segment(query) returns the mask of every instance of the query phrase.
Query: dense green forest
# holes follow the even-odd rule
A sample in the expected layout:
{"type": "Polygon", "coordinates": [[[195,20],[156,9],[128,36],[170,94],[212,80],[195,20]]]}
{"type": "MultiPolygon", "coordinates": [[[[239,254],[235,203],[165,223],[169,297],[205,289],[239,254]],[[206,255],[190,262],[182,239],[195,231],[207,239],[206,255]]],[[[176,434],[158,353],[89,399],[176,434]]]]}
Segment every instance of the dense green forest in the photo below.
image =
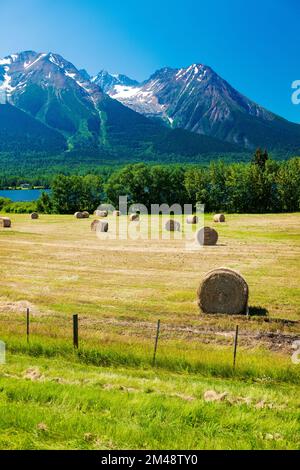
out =
{"type": "MultiPolygon", "coordinates": [[[[234,163],[214,162],[207,165],[154,165],[143,163],[130,164],[122,167],[105,167],[96,169],[92,174],[79,174],[75,175],[59,174],[48,180],[51,190],[51,195],[44,193],[36,203],[13,203],[8,200],[0,199],[0,210],[7,212],[29,212],[33,210],[48,213],[72,213],[78,210],[86,210],[93,212],[100,203],[112,203],[117,209],[119,196],[127,195],[129,204],[138,203],[145,204],[150,210],[151,204],[189,204],[204,203],[206,211],[216,211],[250,213],[279,212],[294,212],[300,210],[300,158],[296,157],[287,161],[280,162],[269,159],[267,153],[258,150],[251,163],[234,163]]],[[[41,185],[43,179],[34,181],[41,185]]]]}
{"type": "MultiPolygon", "coordinates": [[[[0,189],[7,189],[11,187],[16,187],[25,182],[35,186],[42,186],[49,188],[54,177],[58,174],[71,175],[75,174],[82,176],[89,174],[101,175],[105,178],[117,169],[126,165],[140,162],[144,162],[150,165],[180,165],[184,167],[192,166],[208,166],[211,162],[220,161],[227,163],[249,163],[252,158],[251,152],[220,152],[214,153],[203,147],[203,154],[184,154],[183,150],[186,146],[186,140],[181,130],[175,130],[174,134],[177,140],[178,147],[182,148],[182,155],[175,152],[167,138],[163,139],[159,151],[150,146],[148,149],[137,149],[132,153],[125,147],[116,149],[112,148],[99,150],[97,155],[90,153],[86,150],[81,152],[71,151],[56,155],[44,152],[37,152],[33,150],[25,152],[16,145],[13,152],[0,151],[0,189]]],[[[272,152],[271,156],[274,161],[285,161],[295,155],[282,150],[282,152],[272,152]]],[[[193,140],[189,139],[190,145],[193,146],[193,140]]]]}

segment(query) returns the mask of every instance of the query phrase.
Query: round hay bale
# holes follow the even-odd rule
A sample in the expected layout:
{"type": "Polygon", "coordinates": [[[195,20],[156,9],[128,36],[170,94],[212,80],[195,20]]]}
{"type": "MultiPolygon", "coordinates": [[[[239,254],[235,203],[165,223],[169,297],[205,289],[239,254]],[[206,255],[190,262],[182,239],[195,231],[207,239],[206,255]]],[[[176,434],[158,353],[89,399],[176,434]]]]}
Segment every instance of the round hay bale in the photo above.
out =
{"type": "Polygon", "coordinates": [[[209,227],[203,227],[197,232],[196,236],[198,243],[202,246],[215,246],[218,240],[218,235],[217,231],[209,227]]]}
{"type": "Polygon", "coordinates": [[[94,216],[95,215],[99,217],[107,217],[108,215],[108,211],[106,210],[97,210],[94,212],[94,216]]]}
{"type": "Polygon", "coordinates": [[[114,211],[113,212],[113,216],[118,217],[121,215],[120,211],[116,210],[114,211]]]}
{"type": "Polygon", "coordinates": [[[104,232],[108,232],[108,222],[100,220],[94,220],[91,224],[91,230],[93,231],[104,232]]]}
{"type": "Polygon", "coordinates": [[[176,231],[180,231],[181,227],[179,222],[173,219],[171,219],[166,222],[165,227],[166,230],[172,232],[176,231]]]}
{"type": "Polygon", "coordinates": [[[219,223],[224,223],[225,221],[225,215],[223,214],[216,214],[215,216],[214,214],[213,220],[214,222],[219,223]]]}
{"type": "Polygon", "coordinates": [[[188,216],[186,220],[187,224],[197,224],[199,220],[199,218],[195,215],[192,215],[188,216]]]}
{"type": "Polygon", "coordinates": [[[83,218],[89,218],[90,215],[88,211],[83,211],[82,214],[83,218]]]}
{"type": "Polygon", "coordinates": [[[30,218],[33,220],[35,220],[39,218],[39,214],[36,212],[34,212],[30,214],[30,218]]]}
{"type": "Polygon", "coordinates": [[[130,221],[139,221],[139,214],[135,214],[137,213],[133,214],[129,214],[131,215],[129,217],[130,221]]]}
{"type": "Polygon", "coordinates": [[[6,228],[10,228],[11,226],[11,219],[7,217],[0,217],[0,227],[6,228]]]}
{"type": "Polygon", "coordinates": [[[83,216],[82,212],[79,212],[79,211],[75,213],[74,216],[74,217],[78,219],[82,219],[83,217],[83,216]]]}
{"type": "Polygon", "coordinates": [[[197,292],[198,298],[198,304],[202,313],[219,314],[246,314],[247,312],[249,290],[245,279],[237,272],[228,268],[219,268],[213,270],[206,274],[197,292]]]}

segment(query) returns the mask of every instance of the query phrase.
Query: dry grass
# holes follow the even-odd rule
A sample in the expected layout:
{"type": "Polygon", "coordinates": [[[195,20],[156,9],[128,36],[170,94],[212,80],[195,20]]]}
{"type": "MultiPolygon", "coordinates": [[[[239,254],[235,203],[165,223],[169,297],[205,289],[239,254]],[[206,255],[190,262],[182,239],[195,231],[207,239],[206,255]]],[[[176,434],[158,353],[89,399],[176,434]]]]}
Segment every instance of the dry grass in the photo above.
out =
{"type": "MultiPolygon", "coordinates": [[[[267,342],[271,341],[268,333],[300,335],[300,307],[299,296],[300,274],[299,264],[300,244],[300,214],[285,214],[281,215],[226,215],[226,223],[218,225],[219,237],[217,246],[203,248],[196,251],[188,251],[180,233],[171,234],[172,240],[103,240],[90,231],[90,220],[77,220],[72,216],[42,216],[33,225],[26,215],[12,215],[13,229],[0,230],[0,260],[2,268],[0,291],[0,327],[2,332],[14,334],[22,331],[25,306],[30,305],[32,312],[33,328],[45,334],[60,335],[72,313],[78,313],[90,336],[96,335],[100,323],[102,334],[122,336],[139,334],[141,324],[145,323],[151,326],[159,317],[171,336],[194,338],[194,331],[204,331],[211,334],[215,342],[215,332],[232,332],[236,321],[241,322],[245,337],[252,332],[253,340],[263,331],[267,342]],[[250,320],[224,317],[199,317],[196,292],[201,280],[207,271],[223,266],[238,270],[245,277],[250,289],[249,305],[259,316],[267,309],[268,317],[256,317],[250,320]]],[[[141,215],[141,224],[134,224],[134,230],[147,231],[147,218],[141,215]]],[[[108,216],[110,230],[125,217],[108,216]]],[[[245,341],[245,345],[251,346],[252,341],[245,341]]],[[[287,345],[283,338],[281,346],[287,345]]],[[[212,221],[209,213],[207,220],[212,221]]]]}

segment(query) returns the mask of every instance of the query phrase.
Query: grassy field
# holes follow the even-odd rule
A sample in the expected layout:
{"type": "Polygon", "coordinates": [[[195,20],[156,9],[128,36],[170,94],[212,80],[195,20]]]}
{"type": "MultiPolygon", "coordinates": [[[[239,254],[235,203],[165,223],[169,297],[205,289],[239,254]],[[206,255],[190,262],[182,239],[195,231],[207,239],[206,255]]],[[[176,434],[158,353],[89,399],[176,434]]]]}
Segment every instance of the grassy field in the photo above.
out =
{"type": "MultiPolygon", "coordinates": [[[[26,215],[12,215],[12,229],[0,229],[1,282],[0,287],[0,337],[7,345],[7,364],[0,366],[0,448],[77,448],[100,449],[121,448],[254,449],[281,448],[300,449],[300,366],[291,362],[292,342],[300,338],[300,214],[267,215],[228,215],[226,224],[211,223],[211,215],[207,215],[207,225],[216,226],[219,233],[218,246],[188,251],[185,240],[103,240],[90,231],[91,220],[77,220],[71,216],[42,216],[34,222],[26,215]],[[246,278],[250,289],[250,317],[201,316],[197,306],[196,291],[206,271],[221,266],[237,269],[246,278]],[[72,346],[72,313],[79,314],[80,349],[74,353],[72,346]],[[239,345],[236,371],[232,367],[232,344],[236,323],[240,327],[239,345]],[[151,366],[156,324],[159,318],[161,323],[156,367],[151,366]],[[31,314],[31,333],[29,346],[26,340],[25,312],[28,306],[31,314]]],[[[109,216],[110,228],[115,222],[109,216]]]]}

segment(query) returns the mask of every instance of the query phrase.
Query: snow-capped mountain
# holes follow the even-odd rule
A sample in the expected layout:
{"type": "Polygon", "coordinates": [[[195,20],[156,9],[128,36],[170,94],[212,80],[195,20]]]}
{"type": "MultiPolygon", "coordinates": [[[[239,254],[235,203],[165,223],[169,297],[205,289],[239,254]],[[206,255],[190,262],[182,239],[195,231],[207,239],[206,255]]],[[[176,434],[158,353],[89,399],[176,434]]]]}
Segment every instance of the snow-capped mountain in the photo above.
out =
{"type": "MultiPolygon", "coordinates": [[[[0,92],[6,99],[10,104],[18,104],[22,101],[22,97],[27,95],[30,88],[36,86],[45,92],[55,87],[58,98],[60,90],[73,89],[80,90],[83,97],[90,101],[95,103],[103,97],[103,93],[98,86],[94,84],[75,68],[73,64],[65,60],[62,56],[52,53],[37,53],[33,51],[27,51],[17,54],[13,54],[0,60],[0,92]]],[[[34,99],[35,103],[29,103],[29,111],[33,111],[34,105],[41,104],[43,100],[34,99]]]]}
{"type": "MultiPolygon", "coordinates": [[[[78,140],[84,140],[89,144],[99,142],[98,135],[101,121],[99,111],[102,102],[106,97],[100,88],[84,77],[73,64],[65,60],[62,56],[52,53],[39,53],[32,51],[26,51],[11,55],[0,60],[0,102],[13,106],[27,113],[47,126],[60,132],[67,140],[70,149],[76,145],[78,140]]],[[[24,118],[20,118],[21,122],[25,122],[24,118]]]]}
{"type": "MultiPolygon", "coordinates": [[[[10,55],[0,60],[0,122],[4,123],[0,132],[4,145],[7,138],[7,149],[13,147],[9,141],[13,135],[19,142],[23,131],[24,137],[22,146],[28,148],[28,137],[31,128],[35,128],[35,139],[38,131],[47,136],[48,140],[54,138],[58,145],[71,151],[87,151],[93,154],[103,151],[131,154],[147,151],[156,152],[162,148],[169,152],[178,153],[188,154],[199,154],[209,151],[234,151],[239,149],[204,136],[198,138],[189,133],[181,134],[180,143],[177,134],[158,122],[152,121],[109,97],[98,84],[102,77],[91,80],[87,72],[77,68],[58,54],[27,51],[10,55]],[[39,121],[39,125],[26,117],[29,116],[39,121]],[[50,128],[60,135],[47,132],[50,128]],[[185,141],[185,148],[181,145],[185,141]],[[65,143],[61,144],[62,138],[65,143]],[[20,129],[17,128],[19,122],[20,129]]],[[[137,84],[127,77],[120,75],[113,78],[117,86],[132,86],[137,84]]],[[[46,138],[41,138],[41,143],[46,142],[46,138]]]]}
{"type": "Polygon", "coordinates": [[[10,55],[0,60],[0,115],[2,148],[13,148],[12,140],[20,142],[23,131],[23,148],[31,148],[28,136],[42,134],[41,147],[52,139],[56,143],[53,147],[99,154],[103,150],[112,152],[143,156],[143,152],[188,155],[215,153],[238,152],[243,149],[261,146],[273,149],[300,151],[300,126],[289,122],[271,113],[239,93],[209,67],[195,64],[185,69],[162,68],[141,84],[124,75],[112,75],[102,70],[94,79],[84,70],[79,70],[57,53],[26,51],[10,55]],[[20,130],[16,127],[19,122],[20,130]]]}
{"type": "Polygon", "coordinates": [[[298,143],[300,126],[282,119],[245,97],[219,76],[210,67],[200,64],[194,64],[186,68],[175,69],[167,67],[157,71],[147,80],[141,84],[112,84],[106,86],[106,92],[113,98],[134,110],[151,118],[156,117],[162,119],[170,126],[174,128],[182,128],[200,134],[208,135],[224,141],[235,143],[247,148],[264,145],[270,148],[280,147],[284,141],[286,145],[290,139],[297,138],[298,143]]]}

